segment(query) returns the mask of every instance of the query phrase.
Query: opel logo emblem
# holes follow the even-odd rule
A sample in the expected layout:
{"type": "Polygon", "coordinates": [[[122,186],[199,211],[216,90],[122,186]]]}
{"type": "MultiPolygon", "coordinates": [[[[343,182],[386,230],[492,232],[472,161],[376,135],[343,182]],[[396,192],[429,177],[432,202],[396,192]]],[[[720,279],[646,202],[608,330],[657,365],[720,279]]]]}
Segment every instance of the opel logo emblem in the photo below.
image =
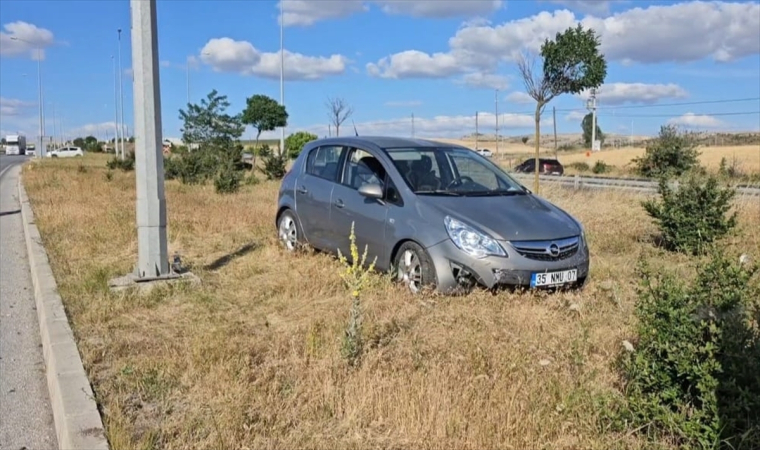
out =
{"type": "Polygon", "coordinates": [[[559,255],[560,251],[559,247],[556,243],[552,243],[548,248],[548,252],[551,256],[556,257],[559,255]]]}

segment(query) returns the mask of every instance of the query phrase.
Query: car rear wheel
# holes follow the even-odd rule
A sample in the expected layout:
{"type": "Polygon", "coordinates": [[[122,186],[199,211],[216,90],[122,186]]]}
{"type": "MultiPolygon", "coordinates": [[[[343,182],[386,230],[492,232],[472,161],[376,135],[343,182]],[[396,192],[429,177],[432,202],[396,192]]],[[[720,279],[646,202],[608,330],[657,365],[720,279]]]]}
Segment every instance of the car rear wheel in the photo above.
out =
{"type": "Polygon", "coordinates": [[[394,264],[396,268],[396,279],[406,285],[412,293],[417,294],[424,288],[434,286],[436,282],[436,278],[435,269],[431,259],[427,253],[419,244],[410,241],[403,244],[398,250],[394,264]]]}
{"type": "Polygon", "coordinates": [[[299,225],[293,212],[288,210],[281,214],[278,224],[278,231],[280,240],[289,252],[293,252],[299,248],[301,240],[301,231],[299,225]]]}

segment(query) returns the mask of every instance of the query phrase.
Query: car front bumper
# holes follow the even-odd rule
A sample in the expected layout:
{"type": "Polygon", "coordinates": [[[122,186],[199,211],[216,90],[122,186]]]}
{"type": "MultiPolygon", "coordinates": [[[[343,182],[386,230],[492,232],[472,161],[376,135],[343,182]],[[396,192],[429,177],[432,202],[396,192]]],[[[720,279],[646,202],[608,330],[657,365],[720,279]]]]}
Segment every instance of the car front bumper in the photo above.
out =
{"type": "Polygon", "coordinates": [[[554,272],[573,269],[577,270],[577,283],[581,283],[588,275],[590,260],[587,245],[584,240],[580,241],[578,250],[575,254],[566,259],[554,261],[540,261],[527,258],[521,255],[507,243],[501,242],[509,257],[501,257],[491,256],[480,259],[472,257],[461,250],[449,239],[426,249],[432,260],[436,270],[437,278],[437,289],[443,293],[452,293],[458,291],[470,279],[487,288],[494,288],[500,286],[518,286],[529,287],[532,275],[536,273],[554,272]]]}

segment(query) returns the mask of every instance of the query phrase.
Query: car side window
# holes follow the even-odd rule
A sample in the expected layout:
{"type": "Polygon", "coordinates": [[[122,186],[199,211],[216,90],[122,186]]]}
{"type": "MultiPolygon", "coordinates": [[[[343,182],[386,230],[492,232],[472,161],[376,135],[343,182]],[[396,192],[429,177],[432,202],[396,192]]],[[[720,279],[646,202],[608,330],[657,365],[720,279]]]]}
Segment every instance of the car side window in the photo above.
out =
{"type": "Polygon", "coordinates": [[[358,190],[362,185],[374,183],[379,184],[382,188],[385,185],[386,171],[381,162],[370,153],[364,150],[353,148],[350,152],[344,171],[341,183],[358,190]]]}
{"type": "Polygon", "coordinates": [[[337,181],[338,169],[343,148],[342,146],[322,146],[311,150],[307,158],[306,165],[306,173],[330,181],[337,181]]]}

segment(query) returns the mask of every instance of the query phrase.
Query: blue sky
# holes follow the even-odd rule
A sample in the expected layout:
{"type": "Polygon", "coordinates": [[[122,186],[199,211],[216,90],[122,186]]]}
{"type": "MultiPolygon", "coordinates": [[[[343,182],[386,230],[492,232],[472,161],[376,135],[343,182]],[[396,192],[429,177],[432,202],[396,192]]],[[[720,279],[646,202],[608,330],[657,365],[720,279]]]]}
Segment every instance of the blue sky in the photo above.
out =
{"type": "MultiPolygon", "coordinates": [[[[522,52],[537,51],[543,39],[579,22],[598,30],[609,65],[608,77],[599,94],[599,124],[608,133],[654,134],[664,122],[699,130],[760,130],[760,2],[705,2],[549,0],[530,1],[460,0],[284,0],[283,5],[285,29],[285,101],[290,117],[287,133],[303,129],[327,135],[326,97],[341,97],[353,106],[356,126],[362,134],[411,135],[413,113],[417,136],[455,137],[474,132],[475,112],[479,111],[480,132],[493,133],[495,100],[498,95],[500,134],[513,135],[530,134],[534,104],[526,99],[515,61],[522,52]]],[[[131,129],[132,111],[130,21],[129,0],[85,1],[1,0],[0,5],[0,129],[3,135],[19,130],[36,137],[38,127],[36,46],[43,47],[42,64],[47,135],[95,133],[98,137],[114,136],[114,75],[111,55],[118,56],[117,28],[122,28],[122,58],[126,124],[131,129]]],[[[213,88],[228,96],[233,114],[241,110],[248,95],[265,94],[279,100],[279,1],[241,1],[158,1],[159,53],[164,137],[179,137],[181,125],[177,112],[187,101],[187,65],[189,60],[191,101],[196,102],[213,88]]],[[[579,132],[585,103],[582,96],[564,95],[552,101],[543,118],[544,131],[551,131],[551,106],[556,107],[559,133],[579,132]]]]}

